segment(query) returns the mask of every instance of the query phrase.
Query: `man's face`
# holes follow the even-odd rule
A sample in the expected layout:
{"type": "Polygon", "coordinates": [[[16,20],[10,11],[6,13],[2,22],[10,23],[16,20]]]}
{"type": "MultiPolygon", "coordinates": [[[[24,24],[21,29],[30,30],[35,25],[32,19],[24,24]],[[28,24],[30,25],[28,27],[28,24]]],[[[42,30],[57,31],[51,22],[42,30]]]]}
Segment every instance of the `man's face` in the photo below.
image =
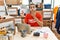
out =
{"type": "Polygon", "coordinates": [[[36,9],[35,5],[30,5],[30,12],[32,12],[36,11],[36,9]]]}

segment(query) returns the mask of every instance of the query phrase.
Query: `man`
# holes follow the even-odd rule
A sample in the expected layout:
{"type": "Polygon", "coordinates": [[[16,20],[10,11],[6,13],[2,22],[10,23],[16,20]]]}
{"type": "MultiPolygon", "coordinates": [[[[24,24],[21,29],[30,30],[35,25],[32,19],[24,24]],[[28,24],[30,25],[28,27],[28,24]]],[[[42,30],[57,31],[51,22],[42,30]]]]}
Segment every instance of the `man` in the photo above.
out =
{"type": "Polygon", "coordinates": [[[29,5],[30,13],[26,14],[25,21],[25,23],[29,24],[33,27],[43,26],[42,17],[41,13],[37,12],[36,11],[36,6],[32,3],[29,5]]]}

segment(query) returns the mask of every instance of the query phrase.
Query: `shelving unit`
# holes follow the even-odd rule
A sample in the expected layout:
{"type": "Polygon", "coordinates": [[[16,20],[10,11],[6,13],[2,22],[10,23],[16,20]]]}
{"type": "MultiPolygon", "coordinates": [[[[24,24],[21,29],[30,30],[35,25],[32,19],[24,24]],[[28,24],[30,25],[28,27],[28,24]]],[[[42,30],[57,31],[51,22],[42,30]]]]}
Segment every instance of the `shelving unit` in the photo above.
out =
{"type": "MultiPolygon", "coordinates": [[[[50,4],[51,6],[52,7],[50,8],[47,7],[51,7],[49,6],[48,5],[45,9],[43,5],[43,25],[44,26],[49,26],[51,29],[52,25],[51,23],[53,22],[51,21],[53,12],[52,6],[52,0],[49,0],[49,2],[45,2],[42,4],[45,5],[46,4],[50,4]]],[[[48,0],[43,0],[46,1],[48,0]]]]}
{"type": "MultiPolygon", "coordinates": [[[[41,6],[42,7],[42,10],[39,9],[39,10],[36,10],[38,11],[41,12],[42,16],[43,16],[43,26],[48,26],[47,24],[49,24],[50,23],[51,24],[51,20],[50,20],[52,16],[53,11],[51,7],[50,9],[46,9],[44,8],[44,4],[51,4],[52,5],[52,0],[49,1],[49,2],[44,2],[48,0],[40,0],[39,1],[37,0],[36,1],[34,0],[33,1],[31,0],[29,1],[29,3],[32,2],[34,3],[37,4],[37,3],[42,3],[41,5],[43,5],[43,6],[41,6]],[[37,2],[37,3],[34,2],[37,2]],[[49,22],[48,21],[49,21],[49,22]]],[[[5,5],[5,12],[6,14],[9,14],[7,13],[8,4],[10,6],[12,5],[12,6],[17,6],[18,5],[20,7],[20,4],[22,4],[22,0],[18,0],[18,1],[14,0],[12,1],[12,0],[5,0],[5,4],[4,5],[5,5]],[[13,1],[15,1],[13,2],[13,1]],[[17,2],[15,3],[15,2],[17,2]],[[9,2],[8,2],[9,1],[9,2]]],[[[49,28],[51,25],[49,25],[49,28]]]]}

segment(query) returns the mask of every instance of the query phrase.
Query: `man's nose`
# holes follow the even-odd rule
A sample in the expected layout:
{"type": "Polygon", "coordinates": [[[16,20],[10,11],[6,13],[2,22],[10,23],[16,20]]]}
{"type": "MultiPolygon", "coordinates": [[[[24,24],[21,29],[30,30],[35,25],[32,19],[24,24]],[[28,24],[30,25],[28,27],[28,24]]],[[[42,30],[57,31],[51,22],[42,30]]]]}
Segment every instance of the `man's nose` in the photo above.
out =
{"type": "Polygon", "coordinates": [[[33,7],[32,9],[34,9],[33,7]]]}

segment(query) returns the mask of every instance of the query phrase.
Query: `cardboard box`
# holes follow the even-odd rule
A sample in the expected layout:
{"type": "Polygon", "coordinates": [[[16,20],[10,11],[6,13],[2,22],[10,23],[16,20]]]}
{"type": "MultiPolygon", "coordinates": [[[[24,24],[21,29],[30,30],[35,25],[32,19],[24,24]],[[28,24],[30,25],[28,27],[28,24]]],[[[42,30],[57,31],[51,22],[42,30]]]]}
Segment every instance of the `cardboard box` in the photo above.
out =
{"type": "Polygon", "coordinates": [[[20,0],[6,0],[6,4],[10,5],[19,4],[20,4],[20,0]]]}
{"type": "Polygon", "coordinates": [[[0,0],[0,5],[4,5],[4,0],[0,0]]]}

